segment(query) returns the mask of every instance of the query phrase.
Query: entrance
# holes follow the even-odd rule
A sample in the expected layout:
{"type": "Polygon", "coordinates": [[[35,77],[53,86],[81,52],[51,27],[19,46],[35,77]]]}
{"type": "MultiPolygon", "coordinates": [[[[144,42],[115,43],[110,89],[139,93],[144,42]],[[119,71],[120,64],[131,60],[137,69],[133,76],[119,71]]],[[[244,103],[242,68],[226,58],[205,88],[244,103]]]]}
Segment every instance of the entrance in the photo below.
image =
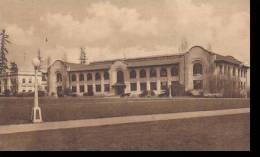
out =
{"type": "Polygon", "coordinates": [[[57,89],[57,96],[61,97],[62,96],[63,96],[62,86],[58,86],[57,89]]]}
{"type": "Polygon", "coordinates": [[[115,90],[115,94],[117,95],[121,95],[124,94],[125,88],[126,87],[124,83],[124,73],[121,71],[117,71],[117,80],[115,85],[113,86],[115,90]]]}
{"type": "Polygon", "coordinates": [[[93,85],[88,85],[87,87],[87,91],[89,92],[87,92],[89,96],[93,96],[94,95],[93,90],[93,85]]]}

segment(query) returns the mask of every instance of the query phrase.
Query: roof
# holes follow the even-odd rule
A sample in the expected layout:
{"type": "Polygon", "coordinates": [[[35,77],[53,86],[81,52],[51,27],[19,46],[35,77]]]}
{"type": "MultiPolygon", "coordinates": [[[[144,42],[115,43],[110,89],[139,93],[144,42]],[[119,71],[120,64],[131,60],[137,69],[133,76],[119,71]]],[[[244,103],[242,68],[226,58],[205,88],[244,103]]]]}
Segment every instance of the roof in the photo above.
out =
{"type": "Polygon", "coordinates": [[[242,62],[238,60],[231,56],[225,56],[217,54],[216,55],[216,60],[214,61],[221,61],[230,63],[239,65],[243,63],[242,62]]]}
{"type": "MultiPolygon", "coordinates": [[[[81,64],[65,62],[60,60],[58,60],[70,67],[69,71],[81,71],[102,70],[109,69],[112,64],[117,61],[121,61],[128,65],[126,66],[129,67],[135,67],[154,66],[172,64],[176,63],[176,59],[181,57],[187,53],[190,52],[188,51],[189,52],[176,54],[161,55],[145,57],[122,59],[118,59],[99,61],[92,62],[89,64],[81,64]]],[[[216,55],[216,62],[226,62],[238,65],[241,65],[245,67],[249,67],[244,65],[240,61],[231,56],[223,56],[207,50],[200,46],[194,46],[190,49],[197,47],[204,50],[204,51],[209,53],[212,55],[216,55]]]]}
{"type": "Polygon", "coordinates": [[[91,62],[90,64],[82,64],[63,62],[68,65],[69,65],[70,69],[70,71],[75,71],[94,70],[98,70],[109,69],[112,64],[117,61],[122,61],[126,63],[127,65],[127,67],[137,67],[146,66],[163,65],[175,63],[174,62],[173,58],[174,59],[178,58],[184,54],[176,54],[172,55],[164,55],[148,57],[133,58],[125,59],[120,59],[108,60],[91,62]]]}

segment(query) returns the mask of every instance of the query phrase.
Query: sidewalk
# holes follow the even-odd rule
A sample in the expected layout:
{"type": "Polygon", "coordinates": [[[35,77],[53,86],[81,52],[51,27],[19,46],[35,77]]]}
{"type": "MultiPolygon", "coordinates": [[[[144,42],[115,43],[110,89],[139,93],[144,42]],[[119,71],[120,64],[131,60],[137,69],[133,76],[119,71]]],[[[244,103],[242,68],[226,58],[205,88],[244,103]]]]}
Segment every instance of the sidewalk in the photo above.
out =
{"type": "Polygon", "coordinates": [[[39,131],[46,130],[65,129],[69,128],[90,127],[97,126],[114,125],[121,124],[134,123],[147,122],[164,120],[183,119],[188,118],[207,117],[214,116],[229,115],[245,113],[249,113],[250,112],[250,108],[241,108],[237,109],[228,109],[220,110],[202,111],[188,112],[176,113],[158,114],[146,115],[130,116],[116,117],[106,118],[90,119],[78,120],[74,120],[55,122],[47,122],[31,124],[8,125],[6,125],[0,126],[0,134],[9,134],[13,133],[26,132],[39,131]]]}

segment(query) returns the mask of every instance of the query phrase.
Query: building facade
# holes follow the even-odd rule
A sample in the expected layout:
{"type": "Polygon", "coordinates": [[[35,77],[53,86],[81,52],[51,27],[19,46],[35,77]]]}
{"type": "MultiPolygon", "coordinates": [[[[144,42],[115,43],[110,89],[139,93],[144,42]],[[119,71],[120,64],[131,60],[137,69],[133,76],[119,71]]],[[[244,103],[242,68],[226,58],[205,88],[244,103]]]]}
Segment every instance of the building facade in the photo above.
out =
{"type": "MultiPolygon", "coordinates": [[[[1,74],[0,77],[0,93],[2,93],[2,94],[7,90],[11,91],[13,93],[17,93],[34,92],[35,74],[36,73],[32,72],[18,71],[17,73],[7,72],[5,74],[1,74]]],[[[38,79],[39,91],[43,91],[47,92],[48,85],[47,82],[47,73],[39,72],[38,73],[38,79]]]]}
{"type": "Polygon", "coordinates": [[[48,67],[48,77],[49,95],[55,95],[68,89],[79,95],[83,95],[83,93],[93,93],[93,95],[101,95],[105,96],[120,95],[124,93],[130,93],[133,95],[137,95],[141,93],[145,90],[151,90],[158,94],[167,89],[171,89],[173,95],[184,95],[190,91],[195,91],[206,93],[217,93],[228,94],[233,93],[228,97],[234,97],[235,95],[246,96],[247,73],[248,67],[238,60],[231,56],[223,56],[209,51],[199,46],[194,46],[187,52],[179,54],[126,59],[119,59],[103,61],[92,62],[88,64],[81,64],[69,63],[58,60],[48,67]]]}

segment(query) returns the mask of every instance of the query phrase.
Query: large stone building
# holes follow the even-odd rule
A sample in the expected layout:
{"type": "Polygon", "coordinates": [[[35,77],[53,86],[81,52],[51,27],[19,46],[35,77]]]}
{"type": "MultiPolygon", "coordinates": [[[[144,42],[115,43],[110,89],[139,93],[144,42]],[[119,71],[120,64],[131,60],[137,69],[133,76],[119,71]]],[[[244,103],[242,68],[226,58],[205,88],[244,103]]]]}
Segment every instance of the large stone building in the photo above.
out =
{"type": "Polygon", "coordinates": [[[235,95],[244,96],[246,95],[247,74],[248,67],[238,60],[231,56],[223,56],[209,51],[199,46],[195,46],[185,53],[177,54],[126,59],[120,59],[92,62],[88,64],[81,64],[69,63],[58,60],[48,67],[48,75],[49,95],[56,95],[68,88],[74,92],[80,95],[87,92],[96,95],[102,95],[106,96],[113,95],[119,95],[123,93],[139,94],[144,90],[152,90],[157,94],[161,93],[162,90],[171,89],[173,95],[183,95],[189,91],[197,91],[205,93],[216,93],[229,94],[226,96],[234,97],[235,95]]]}
{"type": "MultiPolygon", "coordinates": [[[[32,71],[19,71],[16,73],[11,72],[7,72],[5,73],[0,75],[0,93],[2,93],[2,94],[7,90],[11,91],[13,93],[17,93],[34,92],[35,73],[32,71]]],[[[47,92],[47,73],[39,72],[38,75],[38,80],[39,90],[47,92]]]]}

